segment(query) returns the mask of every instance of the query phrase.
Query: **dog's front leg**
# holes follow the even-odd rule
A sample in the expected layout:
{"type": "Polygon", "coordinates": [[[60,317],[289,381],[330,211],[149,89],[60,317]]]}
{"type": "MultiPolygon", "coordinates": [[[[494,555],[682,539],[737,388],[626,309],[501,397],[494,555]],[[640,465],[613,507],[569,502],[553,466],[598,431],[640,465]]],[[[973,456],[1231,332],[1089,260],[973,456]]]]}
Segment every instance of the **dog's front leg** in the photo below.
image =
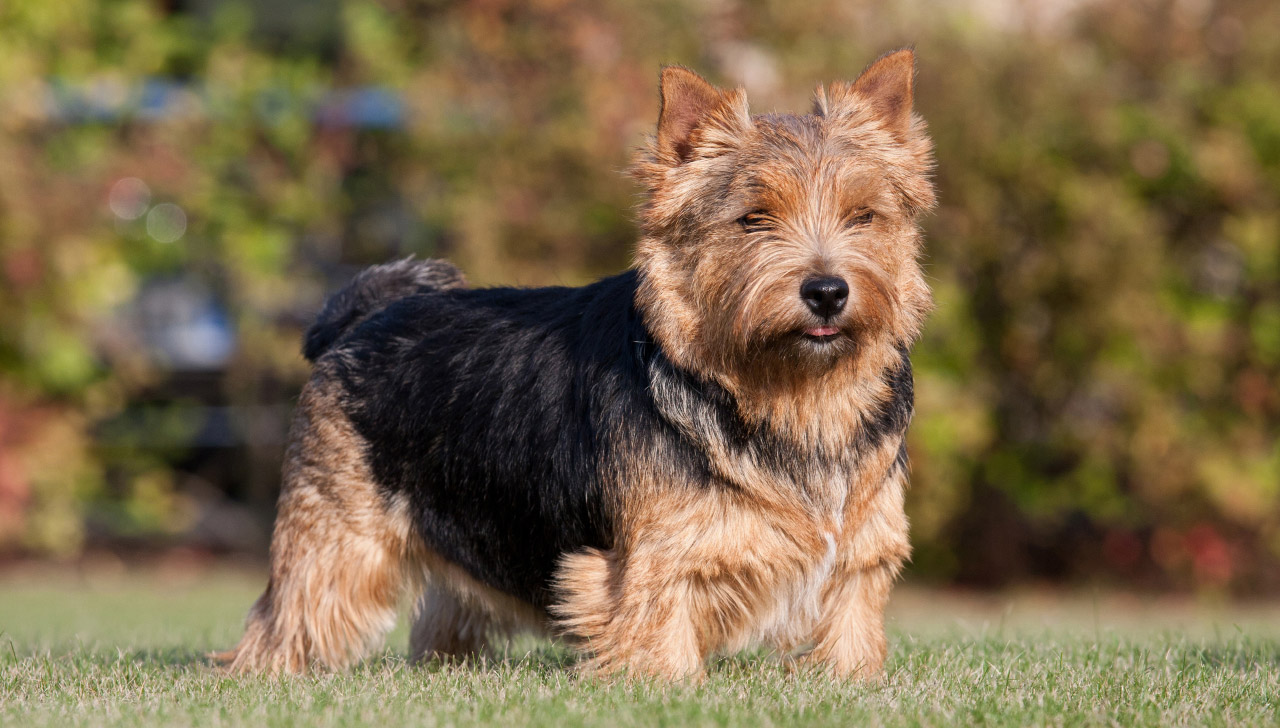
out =
{"type": "Polygon", "coordinates": [[[865,516],[846,542],[838,567],[824,594],[822,616],[813,635],[814,647],[804,658],[804,663],[825,669],[840,677],[867,679],[878,677],[883,667],[887,651],[884,623],[884,613],[892,587],[904,561],[909,557],[908,524],[904,509],[905,473],[895,469],[867,504],[865,516]]]}
{"type": "Polygon", "coordinates": [[[884,611],[897,570],[894,564],[883,563],[854,573],[829,587],[822,619],[815,633],[815,646],[803,659],[804,664],[829,671],[836,676],[863,680],[877,677],[881,671],[888,651],[884,627],[884,611]]]}
{"type": "Polygon", "coordinates": [[[581,666],[587,672],[604,675],[615,674],[656,677],[671,680],[700,678],[707,652],[705,642],[698,630],[697,605],[682,569],[664,560],[649,544],[644,544],[624,556],[618,548],[605,551],[590,549],[565,557],[558,574],[559,603],[553,608],[560,629],[592,657],[581,666]]]}
{"type": "Polygon", "coordinates": [[[821,536],[807,538],[797,526],[786,527],[785,513],[776,507],[755,507],[713,490],[645,498],[645,507],[612,550],[589,550],[566,557],[559,573],[556,613],[562,628],[593,656],[586,669],[597,672],[649,675],[667,679],[699,679],[707,656],[715,651],[742,643],[760,613],[769,610],[780,579],[798,573],[807,553],[822,550],[821,536]]]}

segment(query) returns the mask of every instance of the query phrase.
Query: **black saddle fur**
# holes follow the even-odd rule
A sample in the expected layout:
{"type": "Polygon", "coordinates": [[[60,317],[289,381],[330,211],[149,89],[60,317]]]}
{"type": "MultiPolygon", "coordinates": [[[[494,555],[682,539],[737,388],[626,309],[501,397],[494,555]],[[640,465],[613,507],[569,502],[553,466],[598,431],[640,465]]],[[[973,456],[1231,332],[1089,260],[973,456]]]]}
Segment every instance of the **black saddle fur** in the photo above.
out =
{"type": "Polygon", "coordinates": [[[817,458],[853,458],[887,436],[904,432],[912,410],[911,368],[905,347],[899,368],[886,373],[895,395],[865,422],[845,453],[801,452],[782,439],[743,423],[728,392],[672,365],[647,332],[634,304],[638,275],[634,270],[580,288],[488,289],[406,287],[406,270],[388,271],[386,291],[379,290],[379,266],[358,277],[361,295],[337,293],[308,337],[307,354],[340,381],[342,406],[364,441],[365,455],[380,489],[387,498],[407,497],[416,528],[429,546],[485,584],[544,608],[550,604],[554,572],[562,555],[587,547],[610,548],[619,493],[643,466],[661,471],[644,474],[681,487],[734,487],[718,477],[697,441],[663,414],[673,396],[701,427],[785,477],[787,470],[817,458]],[[344,309],[344,299],[364,306],[356,315],[344,309]],[[665,406],[655,401],[655,388],[663,390],[665,406]]]}

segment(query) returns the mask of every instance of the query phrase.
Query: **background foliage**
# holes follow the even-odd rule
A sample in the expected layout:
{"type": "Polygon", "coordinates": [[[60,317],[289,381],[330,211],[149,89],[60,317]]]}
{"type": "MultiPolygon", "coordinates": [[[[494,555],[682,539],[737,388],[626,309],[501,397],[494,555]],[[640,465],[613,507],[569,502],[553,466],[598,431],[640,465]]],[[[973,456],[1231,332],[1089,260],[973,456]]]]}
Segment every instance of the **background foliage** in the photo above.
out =
{"type": "Polygon", "coordinates": [[[1280,35],[1280,7],[1268,0],[1136,0],[1132,2],[925,2],[673,0],[279,1],[266,10],[214,0],[19,1],[0,4],[0,551],[71,556],[96,545],[183,544],[211,550],[262,551],[290,401],[306,374],[297,341],[324,293],[358,266],[409,253],[455,259],[476,283],[582,283],[628,265],[636,188],[621,171],[656,117],[656,73],[661,62],[682,62],[725,84],[745,84],[757,110],[806,108],[813,83],[850,77],[883,50],[914,43],[920,56],[917,104],[937,139],[941,209],[928,221],[929,272],[940,305],[916,354],[919,410],[913,436],[915,574],[992,586],[1017,579],[1107,579],[1152,585],[1247,591],[1280,588],[1280,35]]]}

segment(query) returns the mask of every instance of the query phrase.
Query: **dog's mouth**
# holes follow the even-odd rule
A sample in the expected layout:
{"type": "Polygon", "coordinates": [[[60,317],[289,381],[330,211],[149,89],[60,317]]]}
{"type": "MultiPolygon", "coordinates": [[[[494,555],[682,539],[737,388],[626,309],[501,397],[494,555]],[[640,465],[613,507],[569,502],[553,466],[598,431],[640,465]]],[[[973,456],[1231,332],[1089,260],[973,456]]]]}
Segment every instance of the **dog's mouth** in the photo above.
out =
{"type": "Polygon", "coordinates": [[[804,330],[803,334],[805,338],[811,341],[821,343],[826,343],[834,340],[840,336],[841,332],[837,327],[824,325],[810,328],[804,330]]]}

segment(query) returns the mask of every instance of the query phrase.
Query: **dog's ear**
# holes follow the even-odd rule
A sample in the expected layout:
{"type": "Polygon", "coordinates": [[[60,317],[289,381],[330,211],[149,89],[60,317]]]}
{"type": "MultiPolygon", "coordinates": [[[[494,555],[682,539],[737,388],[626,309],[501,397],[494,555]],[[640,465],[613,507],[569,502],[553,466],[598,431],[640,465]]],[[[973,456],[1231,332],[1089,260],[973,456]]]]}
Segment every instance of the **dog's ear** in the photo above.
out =
{"type": "Polygon", "coordinates": [[[915,62],[914,51],[908,48],[885,54],[868,66],[853,83],[833,83],[828,95],[820,87],[815,95],[814,112],[822,116],[841,114],[862,116],[856,112],[865,109],[882,122],[886,128],[902,140],[910,134],[912,120],[915,62]]]}
{"type": "Polygon", "coordinates": [[[715,87],[693,71],[680,66],[668,66],[663,68],[660,81],[661,105],[657,133],[657,146],[660,157],[674,166],[690,160],[696,148],[706,146],[713,155],[717,148],[731,145],[739,131],[750,122],[745,93],[742,89],[724,90],[715,87]]]}

